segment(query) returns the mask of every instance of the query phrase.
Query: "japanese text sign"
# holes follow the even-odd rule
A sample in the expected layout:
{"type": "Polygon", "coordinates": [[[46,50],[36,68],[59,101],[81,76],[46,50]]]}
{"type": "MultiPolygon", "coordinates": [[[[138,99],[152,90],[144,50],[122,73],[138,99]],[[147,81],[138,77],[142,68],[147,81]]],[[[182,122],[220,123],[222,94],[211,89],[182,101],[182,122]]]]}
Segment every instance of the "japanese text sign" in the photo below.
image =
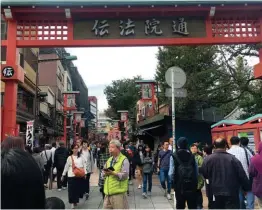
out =
{"type": "Polygon", "coordinates": [[[118,20],[112,19],[83,20],[78,20],[74,21],[74,40],[87,39],[111,39],[144,38],[148,39],[153,38],[159,38],[163,37],[168,38],[192,37],[206,37],[205,20],[200,18],[192,17],[185,18],[181,17],[154,18],[136,19],[127,17],[118,20]]]}

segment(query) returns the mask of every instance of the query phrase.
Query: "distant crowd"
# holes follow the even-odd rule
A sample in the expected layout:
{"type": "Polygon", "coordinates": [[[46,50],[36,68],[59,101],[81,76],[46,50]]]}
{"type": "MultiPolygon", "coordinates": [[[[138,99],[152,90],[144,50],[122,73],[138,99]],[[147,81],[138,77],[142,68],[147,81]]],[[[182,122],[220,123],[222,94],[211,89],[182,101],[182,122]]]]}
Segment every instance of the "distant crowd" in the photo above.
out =
{"type": "Polygon", "coordinates": [[[130,185],[136,184],[138,189],[141,189],[141,196],[145,199],[155,195],[152,186],[152,182],[154,175],[158,178],[163,189],[163,194],[168,200],[172,200],[171,193],[174,189],[176,204],[175,209],[203,209],[203,197],[202,190],[205,186],[209,209],[255,209],[255,200],[262,209],[262,142],[258,146],[258,151],[253,151],[248,146],[249,140],[245,137],[239,138],[234,136],[230,140],[230,148],[225,139],[216,139],[212,145],[206,145],[202,147],[197,143],[190,145],[185,137],[179,138],[176,142],[176,148],[174,152],[172,139],[165,141],[153,152],[149,146],[142,143],[126,142],[122,143],[118,140],[92,142],[80,139],[76,140],[70,148],[66,148],[64,142],[47,144],[42,148],[34,147],[32,152],[31,147],[26,147],[23,140],[18,137],[9,137],[1,143],[1,169],[2,181],[1,208],[6,209],[65,209],[65,203],[58,197],[45,198],[45,189],[52,188],[53,183],[57,181],[57,191],[68,190],[68,201],[73,209],[77,207],[81,200],[89,200],[90,186],[90,180],[95,168],[99,169],[99,178],[98,183],[104,202],[104,209],[129,209],[127,199],[130,185]]]}

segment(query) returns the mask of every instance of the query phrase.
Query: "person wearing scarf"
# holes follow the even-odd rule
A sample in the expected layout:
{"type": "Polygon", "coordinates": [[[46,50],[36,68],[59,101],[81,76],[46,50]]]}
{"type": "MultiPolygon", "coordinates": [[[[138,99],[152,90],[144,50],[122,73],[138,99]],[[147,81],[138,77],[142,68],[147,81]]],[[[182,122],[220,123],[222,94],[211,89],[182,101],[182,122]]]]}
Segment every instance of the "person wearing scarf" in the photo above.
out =
{"type": "Polygon", "coordinates": [[[249,173],[251,177],[253,177],[252,191],[257,198],[259,206],[259,209],[262,209],[262,142],[260,142],[258,148],[258,154],[252,157],[251,162],[249,168],[249,173]]]}

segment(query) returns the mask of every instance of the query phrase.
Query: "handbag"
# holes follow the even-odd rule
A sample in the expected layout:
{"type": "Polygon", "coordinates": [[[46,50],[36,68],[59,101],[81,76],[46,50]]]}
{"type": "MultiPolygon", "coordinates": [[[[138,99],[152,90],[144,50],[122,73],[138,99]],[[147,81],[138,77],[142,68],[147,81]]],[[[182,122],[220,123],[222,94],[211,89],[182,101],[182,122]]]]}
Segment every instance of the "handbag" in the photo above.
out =
{"type": "MultiPolygon", "coordinates": [[[[247,152],[247,149],[243,147],[244,151],[245,151],[245,155],[248,167],[249,167],[250,163],[247,152]]],[[[253,179],[250,175],[249,177],[249,185],[250,191],[252,189],[253,179]]]]}
{"type": "Polygon", "coordinates": [[[72,156],[71,155],[72,164],[72,168],[73,172],[75,175],[75,177],[78,177],[83,178],[85,175],[85,170],[82,168],[80,168],[76,167],[72,156]]]}

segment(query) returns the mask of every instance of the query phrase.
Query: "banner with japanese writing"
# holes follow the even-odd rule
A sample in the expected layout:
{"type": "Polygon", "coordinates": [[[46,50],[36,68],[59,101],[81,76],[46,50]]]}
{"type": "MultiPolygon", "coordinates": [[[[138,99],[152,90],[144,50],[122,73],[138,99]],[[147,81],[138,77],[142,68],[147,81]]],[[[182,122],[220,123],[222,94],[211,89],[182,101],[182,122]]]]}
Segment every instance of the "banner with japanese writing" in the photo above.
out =
{"type": "Polygon", "coordinates": [[[74,110],[76,109],[75,94],[64,94],[64,109],[69,111],[70,110],[74,110]]]}
{"type": "Polygon", "coordinates": [[[152,84],[142,84],[142,99],[152,99],[153,95],[152,97],[152,84]]]}
{"type": "Polygon", "coordinates": [[[81,119],[80,126],[82,128],[86,127],[85,126],[85,120],[81,119]]]}
{"type": "Polygon", "coordinates": [[[78,123],[80,123],[82,119],[81,116],[81,114],[76,113],[75,116],[75,121],[78,123]]]}
{"type": "Polygon", "coordinates": [[[26,136],[26,145],[32,148],[33,150],[34,136],[34,120],[30,121],[27,121],[27,125],[26,136]]]}
{"type": "Polygon", "coordinates": [[[122,112],[121,115],[121,121],[127,121],[128,115],[128,113],[126,112],[122,112]]]}

